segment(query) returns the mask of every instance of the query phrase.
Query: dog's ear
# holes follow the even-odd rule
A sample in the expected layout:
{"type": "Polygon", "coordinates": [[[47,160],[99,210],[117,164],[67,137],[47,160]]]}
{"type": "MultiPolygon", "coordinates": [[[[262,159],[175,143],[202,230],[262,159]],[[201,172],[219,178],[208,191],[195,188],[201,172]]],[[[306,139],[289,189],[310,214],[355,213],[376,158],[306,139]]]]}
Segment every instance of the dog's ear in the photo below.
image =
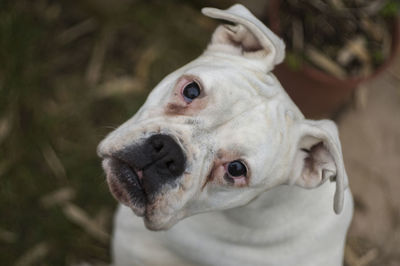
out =
{"type": "Polygon", "coordinates": [[[322,184],[329,179],[336,182],[336,189],[334,197],[334,209],[337,214],[342,211],[344,200],[344,192],[348,185],[348,180],[344,165],[340,142],[336,125],[331,120],[321,120],[317,121],[307,120],[302,120],[298,125],[295,136],[297,143],[294,159],[294,164],[290,176],[289,184],[294,184],[306,188],[314,188],[322,184]]]}
{"type": "Polygon", "coordinates": [[[203,8],[202,13],[210,17],[227,21],[234,24],[226,24],[218,26],[214,33],[210,44],[208,50],[213,50],[221,51],[246,57],[257,65],[262,71],[267,72],[272,70],[275,65],[283,61],[285,54],[285,45],[281,39],[277,36],[260,21],[247,9],[238,3],[226,10],[222,10],[214,8],[203,8]]]}

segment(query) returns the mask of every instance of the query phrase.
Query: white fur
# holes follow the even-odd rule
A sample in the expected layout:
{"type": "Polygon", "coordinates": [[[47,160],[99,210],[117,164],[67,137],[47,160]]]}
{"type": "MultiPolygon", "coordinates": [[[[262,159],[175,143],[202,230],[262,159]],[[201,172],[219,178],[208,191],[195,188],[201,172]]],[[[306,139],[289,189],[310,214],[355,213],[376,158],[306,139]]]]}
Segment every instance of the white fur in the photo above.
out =
{"type": "Polygon", "coordinates": [[[121,206],[116,216],[113,244],[114,265],[333,265],[341,265],[346,234],[353,213],[353,205],[343,161],[337,129],[333,122],[327,120],[313,121],[305,119],[270,71],[284,59],[284,43],[241,5],[235,5],[227,10],[203,9],[203,13],[212,17],[231,21],[237,25],[218,27],[207,50],[197,59],[167,76],[152,92],[138,113],[103,140],[98,149],[99,155],[105,158],[118,151],[157,133],[167,134],[175,138],[185,153],[187,160],[185,172],[179,180],[176,187],[165,187],[157,198],[157,204],[152,205],[152,212],[145,212],[145,225],[152,230],[170,230],[159,232],[148,231],[143,225],[141,218],[135,217],[129,208],[121,206]],[[190,113],[167,115],[166,110],[170,103],[181,104],[176,85],[181,77],[194,77],[201,83],[203,98],[193,101],[203,101],[202,107],[190,113]],[[222,176],[215,176],[213,180],[207,179],[217,160],[228,162],[239,158],[247,163],[250,174],[247,186],[237,187],[224,183],[222,176]]]}

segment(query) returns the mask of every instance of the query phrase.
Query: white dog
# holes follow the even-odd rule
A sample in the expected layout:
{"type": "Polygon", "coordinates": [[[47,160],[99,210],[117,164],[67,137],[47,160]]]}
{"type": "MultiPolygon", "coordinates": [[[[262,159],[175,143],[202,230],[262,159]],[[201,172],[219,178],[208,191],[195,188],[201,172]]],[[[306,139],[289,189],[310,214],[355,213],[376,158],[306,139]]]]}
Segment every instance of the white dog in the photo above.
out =
{"type": "Polygon", "coordinates": [[[341,265],[347,229],[352,218],[353,206],[336,126],[329,120],[312,121],[306,119],[285,92],[271,70],[284,59],[284,43],[242,5],[235,5],[226,10],[203,8],[204,15],[230,22],[217,28],[207,49],[200,57],[167,76],[152,92],[143,106],[134,116],[104,139],[98,149],[111,191],[122,204],[116,216],[113,243],[113,259],[115,265],[294,265],[341,265]],[[142,219],[136,216],[142,216],[145,226],[151,230],[167,230],[159,232],[148,231],[143,225],[142,219]]]}

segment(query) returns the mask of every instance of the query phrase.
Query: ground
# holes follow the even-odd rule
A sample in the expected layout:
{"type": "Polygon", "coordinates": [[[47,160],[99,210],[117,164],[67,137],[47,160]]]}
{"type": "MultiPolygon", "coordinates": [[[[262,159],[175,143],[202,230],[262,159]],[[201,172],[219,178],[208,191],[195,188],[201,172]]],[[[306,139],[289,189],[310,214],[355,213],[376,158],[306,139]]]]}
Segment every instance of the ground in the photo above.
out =
{"type": "MultiPolygon", "coordinates": [[[[104,265],[110,261],[109,242],[113,213],[116,203],[109,193],[96,151],[97,144],[105,135],[135,113],[151,89],[168,73],[199,55],[206,45],[217,23],[201,15],[199,11],[202,6],[229,7],[229,0],[211,4],[206,1],[148,1],[130,0],[102,1],[4,0],[0,2],[0,255],[1,265],[86,265],[104,265]]],[[[400,158],[400,60],[396,58],[396,64],[377,78],[361,86],[354,99],[338,119],[346,165],[355,199],[356,209],[346,248],[346,265],[400,265],[400,193],[399,164],[400,158]]],[[[252,8],[258,7],[256,1],[252,1],[252,8]]]]}
{"type": "MultiPolygon", "coordinates": [[[[348,237],[349,247],[362,252],[369,263],[361,265],[400,265],[400,162],[400,60],[396,59],[394,65],[379,77],[363,84],[358,89],[353,107],[348,109],[338,121],[346,166],[352,191],[355,199],[355,213],[348,237]]],[[[349,248],[349,261],[352,254],[349,248]]]]}

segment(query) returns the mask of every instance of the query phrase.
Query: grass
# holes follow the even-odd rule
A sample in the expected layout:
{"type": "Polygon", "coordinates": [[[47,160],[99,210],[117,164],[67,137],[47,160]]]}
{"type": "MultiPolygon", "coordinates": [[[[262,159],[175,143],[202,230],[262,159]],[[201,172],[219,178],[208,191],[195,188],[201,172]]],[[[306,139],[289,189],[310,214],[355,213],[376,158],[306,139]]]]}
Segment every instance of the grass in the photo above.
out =
{"type": "Polygon", "coordinates": [[[96,146],[105,135],[135,113],[152,87],[168,73],[199,55],[205,46],[214,25],[201,17],[196,1],[152,1],[151,5],[142,1],[115,4],[115,9],[88,0],[77,3],[66,1],[46,1],[2,0],[0,4],[0,211],[0,260],[2,265],[70,265],[85,261],[97,264],[110,262],[109,243],[85,227],[85,217],[109,234],[111,230],[111,219],[116,203],[109,193],[96,151],[96,146]],[[43,198],[55,192],[66,188],[73,192],[68,195],[50,197],[50,204],[43,204],[43,198]],[[72,204],[84,213],[69,214],[65,209],[72,204]],[[120,91],[120,79],[127,80],[127,90],[120,91]],[[108,84],[108,93],[102,94],[104,84],[108,84]]]}

